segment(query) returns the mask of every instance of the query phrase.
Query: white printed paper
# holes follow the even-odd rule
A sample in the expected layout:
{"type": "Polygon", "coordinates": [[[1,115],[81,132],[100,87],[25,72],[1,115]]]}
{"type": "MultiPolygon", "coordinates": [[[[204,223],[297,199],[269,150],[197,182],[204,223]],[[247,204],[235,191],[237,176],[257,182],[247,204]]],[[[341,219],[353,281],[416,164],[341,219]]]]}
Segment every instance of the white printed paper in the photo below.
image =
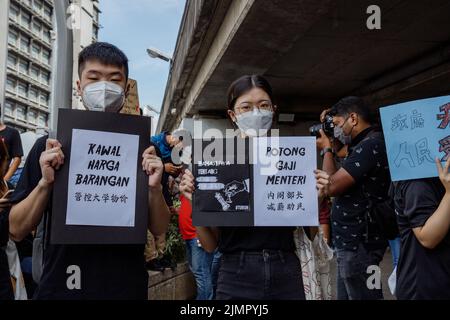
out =
{"type": "Polygon", "coordinates": [[[135,227],[137,161],[139,144],[139,136],[135,135],[85,130],[73,129],[68,185],[68,194],[66,224],[71,225],[98,226],[127,227],[135,227]]]}
{"type": "Polygon", "coordinates": [[[254,166],[254,212],[255,226],[315,226],[319,225],[318,214],[318,202],[315,176],[314,171],[317,167],[316,139],[312,137],[281,137],[269,140],[277,141],[276,145],[269,142],[267,138],[255,138],[253,146],[253,159],[257,159],[254,166]]]}

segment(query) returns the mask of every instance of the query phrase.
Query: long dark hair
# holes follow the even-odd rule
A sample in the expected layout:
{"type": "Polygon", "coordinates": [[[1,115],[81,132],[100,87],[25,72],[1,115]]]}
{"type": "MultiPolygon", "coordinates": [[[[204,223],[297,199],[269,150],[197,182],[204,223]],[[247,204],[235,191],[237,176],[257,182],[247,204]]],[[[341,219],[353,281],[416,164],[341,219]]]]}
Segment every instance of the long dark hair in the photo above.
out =
{"type": "Polygon", "coordinates": [[[237,99],[241,96],[249,91],[254,88],[259,88],[265,91],[269,96],[273,104],[273,91],[271,86],[267,80],[263,77],[259,75],[245,75],[234,81],[230,86],[227,93],[228,101],[228,109],[233,110],[237,99]]]}

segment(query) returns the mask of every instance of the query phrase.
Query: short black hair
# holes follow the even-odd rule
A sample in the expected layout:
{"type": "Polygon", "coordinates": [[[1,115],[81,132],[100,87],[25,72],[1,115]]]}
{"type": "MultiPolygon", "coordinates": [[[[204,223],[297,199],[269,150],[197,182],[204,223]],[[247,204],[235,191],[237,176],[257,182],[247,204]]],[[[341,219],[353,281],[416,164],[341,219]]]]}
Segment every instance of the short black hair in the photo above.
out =
{"type": "Polygon", "coordinates": [[[115,46],[109,43],[103,42],[96,42],[86,47],[79,53],[78,62],[78,71],[80,79],[86,62],[95,60],[105,65],[111,65],[124,68],[126,77],[126,80],[128,80],[129,73],[128,60],[127,56],[121,50],[115,46]]]}
{"type": "Polygon", "coordinates": [[[227,93],[228,99],[228,109],[233,110],[236,102],[238,98],[245,94],[249,91],[254,88],[259,88],[266,92],[272,101],[273,103],[273,92],[272,88],[270,84],[263,76],[259,75],[245,75],[234,81],[230,86],[227,93]]]}
{"type": "Polygon", "coordinates": [[[331,109],[331,114],[335,116],[347,116],[351,113],[356,113],[365,121],[370,124],[372,123],[372,116],[370,110],[361,98],[354,96],[350,96],[342,99],[335,104],[331,109]]]}

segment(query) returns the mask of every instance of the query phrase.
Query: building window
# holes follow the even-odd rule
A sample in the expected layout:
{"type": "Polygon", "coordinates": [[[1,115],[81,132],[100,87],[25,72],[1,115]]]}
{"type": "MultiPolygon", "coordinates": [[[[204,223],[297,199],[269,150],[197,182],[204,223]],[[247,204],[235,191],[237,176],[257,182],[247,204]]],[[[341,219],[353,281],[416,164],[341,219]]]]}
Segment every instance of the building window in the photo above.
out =
{"type": "Polygon", "coordinates": [[[7,63],[8,67],[15,69],[16,69],[17,62],[17,58],[14,56],[10,54],[8,55],[8,59],[7,63]]]}
{"type": "Polygon", "coordinates": [[[31,20],[31,16],[28,14],[22,11],[21,14],[21,25],[29,29],[30,28],[31,20]]]}
{"type": "Polygon", "coordinates": [[[33,66],[31,68],[31,76],[34,80],[38,81],[39,79],[40,72],[38,68],[33,66]]]}
{"type": "Polygon", "coordinates": [[[40,56],[40,47],[38,45],[34,44],[32,46],[32,57],[39,60],[40,56]]]}
{"type": "Polygon", "coordinates": [[[36,124],[37,120],[37,112],[32,110],[28,111],[27,117],[29,123],[30,122],[32,124],[36,124]]]}
{"type": "Polygon", "coordinates": [[[33,31],[36,35],[40,35],[41,33],[41,24],[39,22],[35,21],[33,23],[33,31]]]}
{"type": "Polygon", "coordinates": [[[25,98],[27,97],[27,85],[23,83],[19,83],[18,86],[18,91],[19,95],[25,98]]]}
{"type": "Polygon", "coordinates": [[[38,121],[38,126],[45,127],[47,127],[47,123],[48,117],[46,114],[39,114],[38,121]]]}
{"type": "Polygon", "coordinates": [[[48,65],[50,65],[50,51],[43,49],[42,50],[42,61],[48,65]]]}
{"type": "Polygon", "coordinates": [[[13,116],[14,108],[13,104],[11,102],[7,101],[5,103],[5,107],[4,109],[5,115],[12,116],[13,116]]]}
{"type": "Polygon", "coordinates": [[[51,21],[52,13],[52,9],[49,7],[45,5],[44,8],[44,17],[49,21],[51,21]]]}
{"type": "Polygon", "coordinates": [[[49,97],[50,96],[46,93],[41,92],[40,97],[40,104],[45,106],[48,107],[49,97]]]}
{"type": "Polygon", "coordinates": [[[8,37],[8,43],[14,46],[17,46],[18,38],[18,34],[15,32],[10,31],[8,37]]]}
{"type": "Polygon", "coordinates": [[[29,7],[31,7],[31,0],[24,0],[21,2],[23,2],[29,7]]]}
{"type": "Polygon", "coordinates": [[[44,28],[43,35],[44,42],[45,41],[48,43],[50,43],[50,31],[46,28],[44,28]]]}
{"type": "Polygon", "coordinates": [[[98,38],[98,32],[99,30],[97,26],[93,25],[93,37],[96,41],[98,38]]]}
{"type": "Polygon", "coordinates": [[[27,62],[23,60],[20,60],[19,63],[19,70],[20,72],[28,75],[28,68],[29,66],[27,62]]]}
{"type": "Polygon", "coordinates": [[[50,81],[50,77],[48,72],[44,71],[42,71],[41,74],[41,83],[46,84],[44,85],[49,85],[50,81]]]}
{"type": "Polygon", "coordinates": [[[29,52],[30,40],[28,37],[21,37],[20,44],[21,50],[27,52],[29,52]]]}
{"type": "Polygon", "coordinates": [[[14,92],[16,92],[16,82],[13,80],[9,78],[7,78],[7,84],[6,86],[7,90],[14,92]]]}
{"type": "Polygon", "coordinates": [[[10,8],[9,17],[13,19],[14,21],[18,21],[18,19],[20,11],[18,7],[12,4],[11,4],[10,8]]]}
{"type": "Polygon", "coordinates": [[[97,24],[99,21],[99,11],[95,9],[94,10],[94,15],[93,19],[97,24]]]}
{"type": "Polygon", "coordinates": [[[41,13],[43,5],[42,1],[38,0],[34,0],[33,5],[33,9],[37,12],[41,13]]]}
{"type": "Polygon", "coordinates": [[[39,94],[37,90],[35,89],[30,89],[29,92],[29,96],[30,100],[37,103],[38,102],[39,94]]]}
{"type": "Polygon", "coordinates": [[[22,120],[24,120],[25,122],[26,116],[26,107],[25,107],[21,105],[17,105],[16,111],[17,117],[17,119],[22,120]]]}

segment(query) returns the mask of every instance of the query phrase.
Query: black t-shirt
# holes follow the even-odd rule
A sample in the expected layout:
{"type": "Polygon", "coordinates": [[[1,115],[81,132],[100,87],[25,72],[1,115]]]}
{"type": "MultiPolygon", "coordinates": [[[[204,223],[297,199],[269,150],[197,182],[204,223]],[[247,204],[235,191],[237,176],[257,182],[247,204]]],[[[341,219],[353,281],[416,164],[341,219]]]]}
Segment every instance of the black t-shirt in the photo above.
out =
{"type": "Polygon", "coordinates": [[[0,209],[0,301],[5,300],[13,300],[13,292],[12,292],[10,275],[8,262],[6,254],[3,248],[7,245],[9,235],[8,228],[8,217],[7,213],[0,209]]]}
{"type": "Polygon", "coordinates": [[[245,251],[279,250],[285,252],[295,252],[295,246],[293,238],[293,231],[296,229],[292,227],[221,227],[219,237],[219,251],[223,253],[237,253],[243,251],[245,251]]]}
{"type": "Polygon", "coordinates": [[[403,181],[396,184],[394,197],[401,240],[400,256],[397,268],[397,276],[396,295],[398,299],[450,299],[450,231],[442,241],[435,249],[425,249],[414,235],[413,228],[422,227],[438,207],[445,193],[445,189],[438,178],[425,179],[403,181]]]}
{"type": "Polygon", "coordinates": [[[7,126],[6,127],[5,129],[0,131],[0,138],[3,139],[7,148],[9,157],[8,160],[10,160],[16,157],[22,157],[23,155],[23,151],[22,144],[19,132],[15,129],[7,126]]]}
{"type": "MultiPolygon", "coordinates": [[[[43,272],[39,286],[35,294],[35,299],[147,299],[148,289],[148,274],[145,267],[144,250],[144,245],[51,245],[48,241],[50,237],[50,228],[46,228],[43,272]],[[73,265],[78,266],[81,272],[81,289],[69,290],[66,283],[72,273],[67,273],[68,267],[73,265]]],[[[45,149],[47,136],[37,140],[28,157],[23,172],[16,189],[11,198],[15,204],[30,194],[42,177],[39,162],[40,155],[45,149]]],[[[44,214],[48,218],[52,215],[51,197],[44,214]]]]}
{"type": "Polygon", "coordinates": [[[336,248],[355,251],[360,243],[365,243],[374,247],[381,247],[386,246],[387,241],[381,237],[380,233],[376,228],[375,224],[368,222],[366,217],[369,206],[368,196],[374,203],[387,198],[390,184],[390,176],[383,135],[377,127],[370,127],[359,134],[354,140],[349,148],[349,154],[343,161],[342,166],[353,178],[356,183],[344,193],[334,199],[331,217],[333,242],[336,248]]]}
{"type": "Polygon", "coordinates": [[[4,209],[0,209],[0,247],[3,247],[7,245],[9,238],[9,221],[8,210],[4,209]]]}

